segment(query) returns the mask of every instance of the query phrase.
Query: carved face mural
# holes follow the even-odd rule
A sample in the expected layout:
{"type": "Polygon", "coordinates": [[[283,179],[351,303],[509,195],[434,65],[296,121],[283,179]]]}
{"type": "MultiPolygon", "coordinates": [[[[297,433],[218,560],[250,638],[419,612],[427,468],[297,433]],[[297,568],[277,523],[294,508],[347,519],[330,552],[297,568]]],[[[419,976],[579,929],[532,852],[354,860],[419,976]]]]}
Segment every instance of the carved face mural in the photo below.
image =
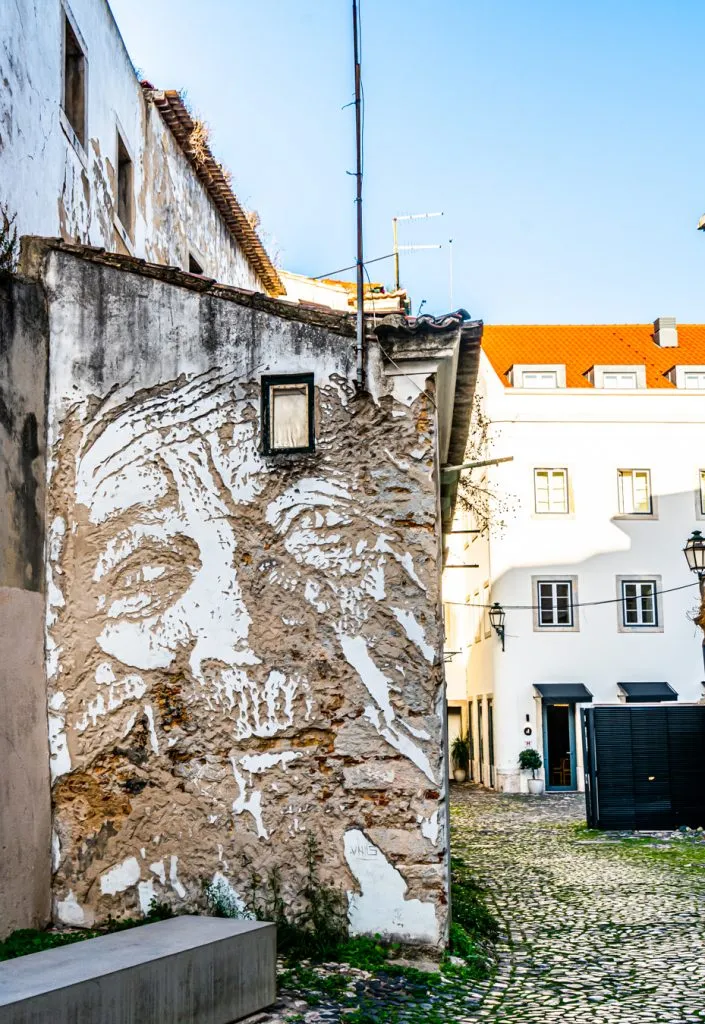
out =
{"type": "Polygon", "coordinates": [[[281,850],[309,832],[327,843],[327,862],[346,871],[353,924],[370,931],[375,871],[384,881],[397,934],[438,932],[433,904],[405,897],[407,882],[390,863],[374,832],[390,826],[381,794],[400,788],[406,795],[398,826],[418,834],[411,860],[439,864],[437,796],[423,796],[440,785],[436,600],[435,493],[429,479],[432,443],[423,397],[411,409],[355,403],[335,384],[319,389],[316,455],[267,461],[259,453],[259,388],[220,370],[132,395],[117,390],[101,403],[81,403],[67,416],[55,453],[48,651],[54,693],[50,700],[61,916],[72,923],[86,920],[86,904],[102,912],[119,893],[136,892],[144,909],[161,885],[185,899],[203,876],[242,878],[244,857],[271,864],[298,858],[281,850]],[[389,451],[390,422],[399,446],[389,451]]]}

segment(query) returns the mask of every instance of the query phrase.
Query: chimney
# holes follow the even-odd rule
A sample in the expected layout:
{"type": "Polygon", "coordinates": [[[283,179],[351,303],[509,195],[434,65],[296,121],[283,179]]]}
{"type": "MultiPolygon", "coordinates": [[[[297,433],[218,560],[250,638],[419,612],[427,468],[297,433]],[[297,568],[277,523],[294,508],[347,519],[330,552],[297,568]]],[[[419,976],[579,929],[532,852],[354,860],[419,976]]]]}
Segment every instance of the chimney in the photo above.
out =
{"type": "Polygon", "coordinates": [[[661,348],[672,347],[678,347],[678,335],[675,317],[660,317],[655,320],[653,325],[654,331],[653,337],[656,344],[661,348]]]}

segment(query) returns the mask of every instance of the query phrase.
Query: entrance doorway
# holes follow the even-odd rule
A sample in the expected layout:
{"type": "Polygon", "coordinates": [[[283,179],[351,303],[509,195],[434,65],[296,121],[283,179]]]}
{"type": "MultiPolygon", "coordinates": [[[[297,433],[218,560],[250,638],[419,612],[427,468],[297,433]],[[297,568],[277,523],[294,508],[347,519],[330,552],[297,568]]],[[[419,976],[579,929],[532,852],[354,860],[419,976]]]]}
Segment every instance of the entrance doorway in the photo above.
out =
{"type": "Polygon", "coordinates": [[[573,790],[577,789],[576,772],[575,722],[575,705],[571,703],[543,703],[543,729],[546,790],[573,790]]]}
{"type": "Polygon", "coordinates": [[[494,788],[495,784],[494,744],[493,700],[488,700],[488,741],[489,763],[489,783],[490,787],[494,788]]]}
{"type": "Polygon", "coordinates": [[[483,704],[482,699],[478,699],[477,706],[478,742],[478,752],[479,782],[484,785],[484,734],[483,711],[483,704]]]}
{"type": "Polygon", "coordinates": [[[454,740],[462,735],[462,717],[460,708],[448,708],[448,761],[449,779],[452,775],[454,766],[452,760],[451,752],[454,740]]]}

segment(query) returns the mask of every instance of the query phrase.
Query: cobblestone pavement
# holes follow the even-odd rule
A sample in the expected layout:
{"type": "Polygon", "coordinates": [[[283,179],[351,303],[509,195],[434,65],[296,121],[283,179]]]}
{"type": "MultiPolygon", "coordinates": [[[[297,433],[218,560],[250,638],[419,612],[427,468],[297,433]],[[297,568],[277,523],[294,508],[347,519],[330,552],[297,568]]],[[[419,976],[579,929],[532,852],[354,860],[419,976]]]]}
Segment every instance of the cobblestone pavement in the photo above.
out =
{"type": "MultiPolygon", "coordinates": [[[[496,973],[490,981],[470,984],[464,994],[454,991],[432,1008],[427,997],[397,984],[393,993],[383,985],[367,990],[373,998],[369,1014],[357,1021],[495,1022],[499,1024],[677,1024],[705,1020],[705,839],[700,835],[665,837],[630,842],[624,835],[592,835],[579,830],[584,821],[584,799],[578,794],[558,794],[539,797],[504,796],[467,786],[453,787],[452,854],[462,857],[488,891],[489,901],[504,929],[496,973]]],[[[345,1021],[347,1014],[332,1001],[313,1010],[290,993],[260,1021],[277,1024],[296,1019],[309,1023],[345,1021]]]]}
{"type": "Polygon", "coordinates": [[[705,1020],[705,877],[702,836],[676,837],[669,845],[653,841],[667,853],[651,856],[651,848],[629,849],[629,841],[617,836],[582,837],[575,828],[585,818],[583,797],[575,794],[546,795],[540,798],[503,796],[464,787],[455,797],[453,816],[453,852],[465,856],[489,891],[497,913],[508,934],[499,973],[477,1016],[500,1024],[560,1021],[564,1024],[678,1024],[705,1020]],[[680,838],[691,846],[674,851],[680,838]],[[670,853],[687,854],[673,863],[670,853]]]}

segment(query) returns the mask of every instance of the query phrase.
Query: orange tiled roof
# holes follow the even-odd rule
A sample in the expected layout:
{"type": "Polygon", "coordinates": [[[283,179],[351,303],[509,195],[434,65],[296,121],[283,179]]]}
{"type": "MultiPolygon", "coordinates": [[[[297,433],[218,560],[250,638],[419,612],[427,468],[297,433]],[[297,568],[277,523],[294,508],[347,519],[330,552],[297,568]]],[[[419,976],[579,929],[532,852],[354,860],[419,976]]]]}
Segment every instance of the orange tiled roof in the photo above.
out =
{"type": "Polygon", "coordinates": [[[678,347],[660,348],[653,339],[653,323],[645,324],[561,325],[484,325],[482,347],[503,383],[509,385],[508,372],[514,364],[566,364],[566,387],[591,387],[590,381],[583,375],[595,365],[646,365],[647,388],[671,388],[675,387],[664,374],[677,365],[705,365],[705,324],[678,324],[678,347]]]}

